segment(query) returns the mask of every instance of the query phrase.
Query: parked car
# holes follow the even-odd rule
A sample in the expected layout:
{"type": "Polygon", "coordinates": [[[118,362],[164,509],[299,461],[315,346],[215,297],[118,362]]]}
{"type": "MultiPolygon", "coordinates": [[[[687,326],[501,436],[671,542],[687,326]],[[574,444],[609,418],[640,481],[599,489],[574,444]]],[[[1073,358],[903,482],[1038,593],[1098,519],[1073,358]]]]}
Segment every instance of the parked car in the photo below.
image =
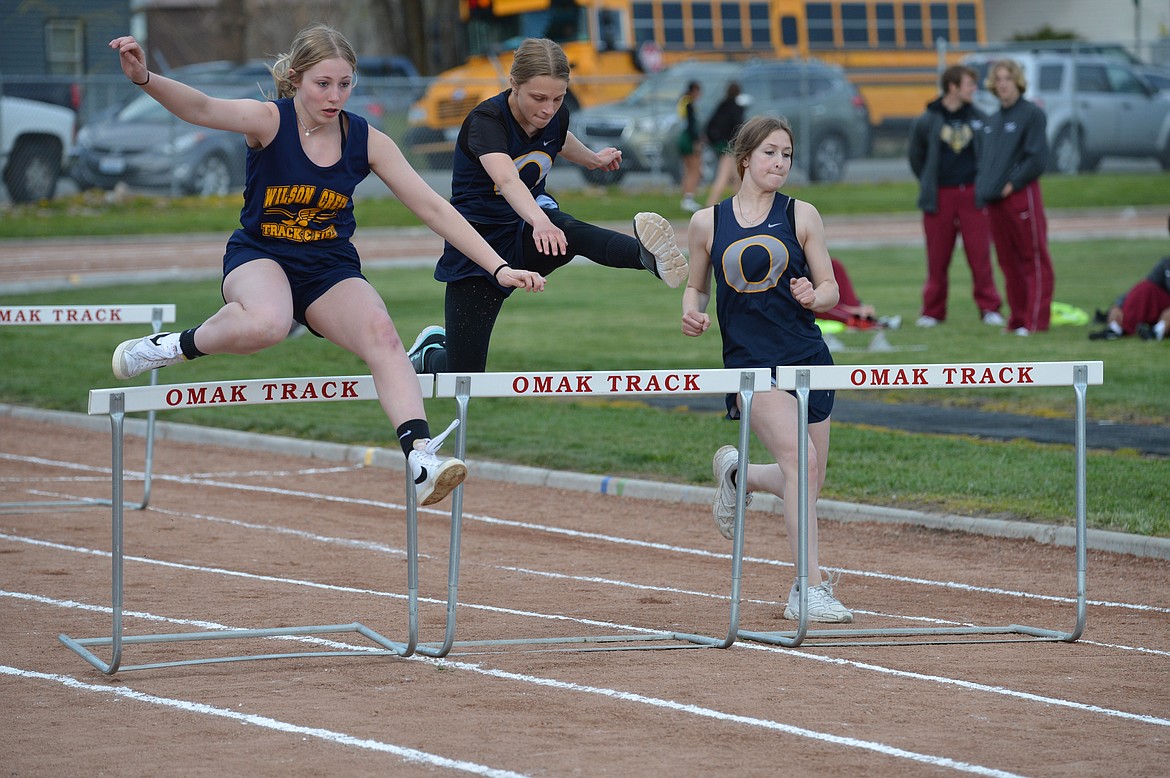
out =
{"type": "Polygon", "coordinates": [[[1134,66],[1138,73],[1153,87],[1161,91],[1170,90],[1170,68],[1161,66],[1143,64],[1134,66]]]}
{"type": "Polygon", "coordinates": [[[77,115],[73,110],[43,102],[4,96],[0,98],[0,172],[11,200],[17,203],[30,202],[52,198],[60,176],[72,147],[77,115]]]}
{"type": "MultiPolygon", "coordinates": [[[[182,194],[221,195],[242,190],[245,172],[246,143],[238,133],[209,129],[186,123],[176,118],[148,94],[142,93],[117,110],[83,126],[79,132],[69,173],[80,188],[113,189],[120,181],[134,188],[179,190],[182,194]]],[[[214,96],[234,98],[259,98],[255,86],[236,86],[203,87],[214,96]]]]}
{"type": "Polygon", "coordinates": [[[796,135],[796,164],[814,181],[839,181],[843,176],[847,160],[868,154],[872,143],[868,108],[855,86],[849,82],[839,68],[816,61],[786,60],[754,60],[746,62],[684,62],[648,77],[623,101],[577,112],[572,119],[572,132],[591,149],[614,145],[623,151],[622,168],[616,171],[583,171],[588,182],[605,185],[619,182],[624,173],[661,170],[677,177],[681,166],[675,141],[683,125],[675,105],[690,80],[698,81],[703,88],[695,110],[703,125],[724,94],[728,82],[737,81],[749,103],[746,114],[786,116],[792,124],[796,135]]]}
{"type": "MultiPolygon", "coordinates": [[[[1116,57],[1024,52],[996,52],[968,56],[963,61],[976,69],[982,84],[992,63],[1005,55],[1021,63],[1027,82],[1026,97],[1044,110],[1046,115],[1050,171],[1068,174],[1095,170],[1104,156],[1114,156],[1157,159],[1163,169],[1170,169],[1170,93],[1156,89],[1140,71],[1138,66],[1116,57]]],[[[976,98],[977,105],[991,113],[998,111],[998,102],[991,92],[981,91],[976,98]]]]}
{"type": "MultiPolygon", "coordinates": [[[[378,125],[389,116],[399,114],[403,116],[424,91],[425,82],[409,58],[397,55],[382,56],[362,56],[358,58],[357,68],[358,76],[346,108],[378,125]]],[[[274,91],[269,62],[260,58],[243,63],[236,63],[222,60],[191,64],[172,69],[167,75],[182,81],[202,86],[210,85],[249,85],[255,90],[253,96],[259,98],[274,91]]]]}

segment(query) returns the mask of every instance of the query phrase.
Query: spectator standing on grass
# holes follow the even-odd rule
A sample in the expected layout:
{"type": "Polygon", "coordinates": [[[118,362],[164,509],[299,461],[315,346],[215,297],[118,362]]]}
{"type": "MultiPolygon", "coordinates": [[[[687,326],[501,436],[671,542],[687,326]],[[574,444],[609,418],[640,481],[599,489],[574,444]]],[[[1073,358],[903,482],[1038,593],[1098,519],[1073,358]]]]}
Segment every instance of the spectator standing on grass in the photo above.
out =
{"type": "MultiPolygon", "coordinates": [[[[691,218],[689,235],[691,274],[682,299],[682,332],[696,338],[710,328],[711,277],[715,281],[717,314],[723,342],[723,361],[726,368],[774,368],[778,365],[830,365],[834,363],[814,316],[834,308],[840,296],[825,241],[823,221],[815,206],[780,193],[792,168],[794,148],[793,132],[786,119],[762,116],[748,120],[733,139],[732,150],[741,184],[735,195],[711,208],[702,209],[691,218]]],[[[713,510],[716,527],[725,538],[733,539],[737,477],[746,477],[746,491],[764,490],[781,497],[789,542],[794,560],[798,553],[798,501],[794,498],[799,477],[798,454],[798,406],[794,391],[756,393],[750,427],[776,461],[771,464],[749,464],[745,472],[739,468],[737,447],[726,445],[714,455],[713,468],[717,484],[713,510]]],[[[833,594],[835,581],[821,576],[816,505],[825,480],[834,392],[814,390],[809,396],[807,449],[808,453],[808,620],[819,622],[852,622],[852,615],[833,594]]],[[[797,580],[788,593],[784,618],[799,619],[800,594],[797,580]]]]}
{"type": "Polygon", "coordinates": [[[701,92],[701,85],[696,81],[690,81],[686,90],[679,100],[677,106],[679,117],[684,123],[677,140],[680,159],[683,167],[681,180],[683,195],[681,206],[683,210],[694,213],[700,207],[694,197],[701,180],[701,153],[703,141],[696,105],[701,92]]]}
{"type": "Polygon", "coordinates": [[[733,81],[727,86],[724,98],[714,110],[705,127],[704,134],[718,158],[716,173],[706,201],[706,207],[712,207],[721,199],[724,189],[733,185],[736,179],[734,159],[730,151],[730,144],[735,133],[743,122],[747,96],[742,93],[740,85],[733,81]]]}
{"type": "Polygon", "coordinates": [[[988,203],[991,230],[1009,307],[1006,332],[1021,336],[1049,330],[1054,287],[1054,271],[1048,247],[1047,222],[1039,180],[1047,165],[1046,114],[1037,106],[1023,98],[1027,85],[1021,66],[1015,60],[1003,59],[994,62],[988,72],[986,86],[1000,101],[1000,110],[987,119],[985,140],[981,148],[976,181],[976,199],[988,203]]]}
{"type": "Polygon", "coordinates": [[[287,54],[280,56],[272,68],[277,100],[215,99],[196,89],[148,71],[142,46],[130,35],[110,41],[128,78],[177,117],[196,125],[242,134],[247,145],[247,167],[241,223],[227,243],[222,280],[223,307],[201,325],[178,333],[161,333],[120,343],[113,355],[113,373],[121,379],[210,354],[251,354],[283,341],[295,321],[360,357],[370,369],[383,410],[392,422],[415,479],[418,504],[437,503],[464,480],[467,469],[462,461],[435,453],[454,425],[432,440],[418,381],[382,298],[361,273],[359,258],[350,238],[354,231],[353,192],[371,171],[384,181],[406,206],[506,287],[539,291],[545,284],[541,275],[508,267],[475,230],[413,170],[394,142],[359,116],[344,110],[356,77],[356,54],[342,34],[322,24],[301,29],[287,54]]]}
{"type": "Polygon", "coordinates": [[[569,131],[569,112],[564,103],[570,80],[570,65],[562,48],[549,39],[526,39],[516,51],[511,68],[510,88],[478,105],[463,122],[456,143],[452,176],[452,204],[504,259],[505,265],[486,267],[468,258],[465,248],[448,241],[436,267],[435,279],[445,283],[445,326],[432,325],[420,332],[408,353],[417,372],[484,372],[494,325],[511,290],[497,278],[509,265],[547,275],[579,255],[608,267],[647,271],[673,289],[686,279],[688,268],[669,222],[659,214],[644,211],[633,216],[634,237],[580,221],[563,211],[545,188],[546,177],[559,156],[588,169],[617,170],[621,163],[621,151],[611,147],[594,153],[569,131]]]}
{"type": "Polygon", "coordinates": [[[1003,326],[1005,321],[1000,313],[1001,298],[996,288],[991,261],[990,225],[987,209],[976,197],[975,183],[979,152],[986,118],[972,103],[977,84],[975,71],[965,65],[947,67],[940,78],[941,96],[929,104],[911,127],[909,146],[909,164],[919,183],[918,206],[923,212],[927,267],[921,313],[917,321],[918,327],[933,327],[946,320],[950,267],[958,236],[962,235],[963,250],[971,271],[973,297],[981,320],[988,325],[1003,326]]]}

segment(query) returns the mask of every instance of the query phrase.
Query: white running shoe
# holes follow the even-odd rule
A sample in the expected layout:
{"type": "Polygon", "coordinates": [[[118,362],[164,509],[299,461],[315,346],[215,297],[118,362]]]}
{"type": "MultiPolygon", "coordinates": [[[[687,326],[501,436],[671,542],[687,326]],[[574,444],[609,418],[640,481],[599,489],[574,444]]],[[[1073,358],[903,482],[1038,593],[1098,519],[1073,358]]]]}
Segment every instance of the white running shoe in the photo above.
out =
{"type": "MultiPolygon", "coordinates": [[[[736,486],[731,475],[738,470],[738,448],[726,444],[715,453],[713,460],[713,473],[717,483],[715,496],[712,507],[714,522],[721,535],[729,540],[734,540],[734,529],[736,502],[736,486]]],[[[744,509],[752,503],[752,494],[747,492],[744,509]]]]}
{"type": "Polygon", "coordinates": [[[937,326],[940,322],[937,318],[925,315],[921,315],[916,322],[916,326],[923,328],[931,328],[937,326]]]}
{"type": "Polygon", "coordinates": [[[437,456],[437,451],[448,434],[459,425],[457,418],[442,434],[427,441],[423,447],[417,448],[409,454],[408,460],[416,487],[417,504],[421,506],[431,505],[442,500],[465,480],[467,473],[466,465],[460,460],[453,457],[437,456]]]}
{"type": "MultiPolygon", "coordinates": [[[[852,623],[853,615],[833,594],[833,588],[840,575],[834,580],[825,579],[821,584],[809,588],[807,600],[809,622],[832,623],[852,623]]],[[[784,613],[784,618],[790,620],[800,620],[800,594],[797,581],[793,582],[784,613]]]]}
{"type": "Polygon", "coordinates": [[[634,235],[639,245],[641,261],[644,267],[658,277],[670,288],[677,288],[686,281],[689,271],[688,262],[677,245],[673,228],[666,218],[654,212],[642,212],[635,215],[633,222],[634,235]]]}
{"type": "Polygon", "coordinates": [[[1006,322],[1002,315],[996,311],[985,311],[982,315],[981,319],[984,324],[995,326],[1004,326],[1006,322]]]}
{"type": "Polygon", "coordinates": [[[178,333],[161,332],[152,335],[122,342],[114,351],[112,359],[112,370],[116,378],[124,380],[129,379],[153,369],[177,364],[186,360],[180,346],[180,337],[178,333]]]}

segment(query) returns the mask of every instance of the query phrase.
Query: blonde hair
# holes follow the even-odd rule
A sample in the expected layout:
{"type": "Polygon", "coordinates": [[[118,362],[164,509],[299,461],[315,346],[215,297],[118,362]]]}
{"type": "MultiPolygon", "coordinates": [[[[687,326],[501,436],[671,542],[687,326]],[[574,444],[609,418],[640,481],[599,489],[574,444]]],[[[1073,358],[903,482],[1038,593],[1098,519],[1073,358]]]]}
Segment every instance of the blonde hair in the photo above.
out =
{"type": "Polygon", "coordinates": [[[1002,68],[1007,70],[1010,76],[1015,83],[1021,95],[1026,92],[1027,82],[1022,67],[1018,62],[1012,59],[1001,59],[992,63],[987,72],[988,74],[985,83],[985,88],[990,91],[994,91],[995,74],[998,69],[1002,68]]]}
{"type": "Polygon", "coordinates": [[[327,25],[318,23],[304,28],[296,36],[289,51],[278,56],[271,69],[278,98],[294,97],[301,76],[304,72],[323,61],[338,58],[343,59],[353,67],[356,75],[357,56],[353,48],[346,38],[337,30],[327,25]]]}
{"type": "Polygon", "coordinates": [[[568,83],[570,79],[570,66],[566,55],[561,47],[552,40],[544,38],[528,38],[515,51],[510,73],[511,78],[516,86],[520,86],[537,77],[546,76],[562,80],[568,83]]]}
{"type": "Polygon", "coordinates": [[[730,143],[730,152],[736,161],[737,173],[742,181],[745,170],[745,162],[756,149],[774,132],[779,130],[787,133],[792,142],[795,152],[795,138],[791,125],[785,117],[757,116],[745,122],[735,134],[730,143]]]}

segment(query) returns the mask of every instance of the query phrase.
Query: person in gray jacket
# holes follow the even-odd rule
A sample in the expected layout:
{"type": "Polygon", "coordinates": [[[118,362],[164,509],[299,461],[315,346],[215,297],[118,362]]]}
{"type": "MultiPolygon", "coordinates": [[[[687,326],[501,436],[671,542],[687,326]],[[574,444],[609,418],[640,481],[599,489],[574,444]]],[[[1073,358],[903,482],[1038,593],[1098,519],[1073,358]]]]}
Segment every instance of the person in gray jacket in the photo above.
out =
{"type": "Polygon", "coordinates": [[[977,86],[977,74],[972,68],[955,64],[944,71],[940,79],[941,96],[930,103],[912,124],[909,145],[909,164],[919,183],[918,207],[922,210],[926,249],[927,270],[918,327],[932,327],[946,321],[949,271],[958,235],[962,235],[963,248],[972,276],[972,292],[980,318],[986,324],[1002,326],[1005,322],[999,311],[1001,304],[992,269],[989,217],[983,202],[977,200],[975,190],[976,170],[986,116],[971,103],[977,86]]]}
{"type": "Polygon", "coordinates": [[[993,63],[989,70],[986,85],[1000,101],[1000,111],[988,118],[976,178],[976,198],[987,203],[993,240],[1010,310],[1006,331],[1021,336],[1048,330],[1054,289],[1054,271],[1048,248],[1046,215],[1044,210],[1039,179],[1047,164],[1046,117],[1042,109],[1022,97],[1027,85],[1021,66],[1014,60],[1004,59],[993,63]]]}

